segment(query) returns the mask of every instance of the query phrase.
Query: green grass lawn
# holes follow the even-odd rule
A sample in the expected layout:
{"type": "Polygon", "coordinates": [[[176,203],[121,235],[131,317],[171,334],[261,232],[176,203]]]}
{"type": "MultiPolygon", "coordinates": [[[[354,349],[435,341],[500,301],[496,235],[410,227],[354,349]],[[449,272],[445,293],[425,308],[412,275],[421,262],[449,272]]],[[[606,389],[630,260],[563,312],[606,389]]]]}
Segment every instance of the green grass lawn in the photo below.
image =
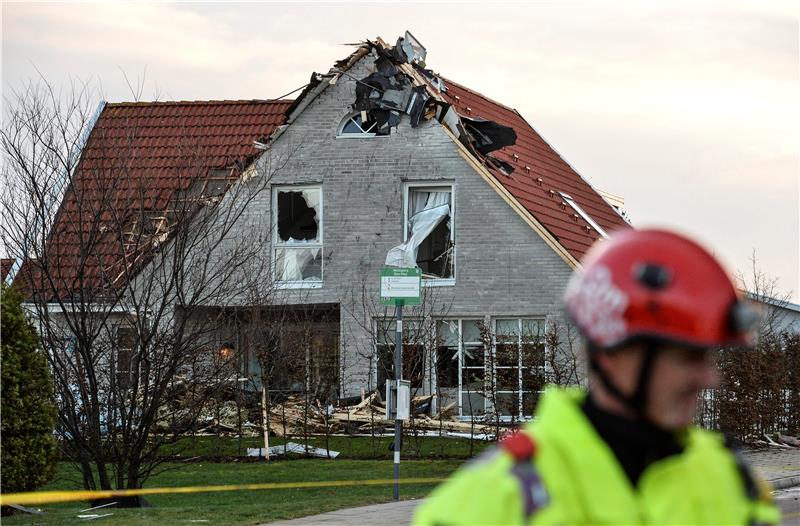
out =
{"type": "MultiPolygon", "coordinates": [[[[200,436],[183,438],[176,444],[161,449],[163,455],[178,454],[184,458],[190,458],[195,456],[208,457],[246,456],[247,448],[263,447],[263,437],[258,436],[230,437],[200,436]]],[[[416,438],[404,435],[402,453],[404,459],[466,459],[479,453],[485,448],[493,443],[476,440],[472,441],[456,438],[424,437],[416,438]]],[[[393,443],[393,437],[370,437],[330,436],[327,448],[340,453],[338,459],[369,460],[392,459],[392,454],[388,446],[393,443]]],[[[288,441],[303,444],[305,439],[301,436],[286,438],[270,437],[270,446],[281,445],[288,441]]],[[[326,448],[325,438],[321,436],[309,437],[308,444],[313,447],[326,448]]]]}
{"type": "MultiPolygon", "coordinates": [[[[105,509],[93,513],[114,513],[108,517],[92,520],[93,524],[135,525],[198,524],[250,525],[326,512],[342,508],[391,501],[392,486],[370,486],[358,485],[349,487],[308,489],[250,491],[147,496],[153,507],[141,509],[105,509]]],[[[301,459],[254,463],[171,463],[168,470],[150,478],[145,487],[165,487],[284,482],[384,479],[393,478],[392,461],[337,459],[333,460],[301,459]]],[[[32,524],[51,525],[74,524],[80,521],[76,515],[89,504],[79,502],[54,505],[41,505],[46,515],[22,515],[3,518],[3,524],[13,525],[32,524]]],[[[445,477],[458,467],[460,460],[409,460],[401,463],[401,477],[445,477]]],[[[79,474],[68,464],[60,462],[56,479],[41,490],[65,490],[80,489],[79,474]]],[[[433,488],[432,484],[419,485],[404,485],[400,487],[401,498],[422,498],[433,488]]]]}

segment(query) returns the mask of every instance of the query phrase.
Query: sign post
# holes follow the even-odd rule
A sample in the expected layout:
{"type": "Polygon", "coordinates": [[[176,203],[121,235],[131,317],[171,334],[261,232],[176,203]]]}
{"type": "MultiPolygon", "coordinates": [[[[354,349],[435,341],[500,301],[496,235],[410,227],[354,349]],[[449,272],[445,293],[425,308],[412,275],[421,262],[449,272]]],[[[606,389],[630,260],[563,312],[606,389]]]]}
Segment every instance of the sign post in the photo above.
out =
{"type": "MultiPolygon", "coordinates": [[[[398,403],[402,390],[404,399],[408,399],[407,382],[403,386],[402,377],[402,338],[403,334],[402,319],[402,305],[420,305],[421,270],[417,268],[381,268],[380,272],[381,292],[381,304],[395,306],[395,318],[396,322],[394,364],[394,396],[390,396],[390,391],[387,387],[387,398],[391,398],[394,406],[395,425],[394,448],[394,485],[393,494],[394,500],[399,500],[400,451],[401,445],[402,419],[399,417],[404,416],[398,403]]],[[[387,403],[387,412],[391,411],[387,403]]]]}

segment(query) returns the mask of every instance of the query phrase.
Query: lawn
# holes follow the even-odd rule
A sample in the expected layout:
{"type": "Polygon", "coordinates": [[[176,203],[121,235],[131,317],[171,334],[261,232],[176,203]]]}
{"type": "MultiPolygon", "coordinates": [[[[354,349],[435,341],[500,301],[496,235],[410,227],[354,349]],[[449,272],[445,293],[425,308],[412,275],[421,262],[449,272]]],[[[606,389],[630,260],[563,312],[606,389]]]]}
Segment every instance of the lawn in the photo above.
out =
{"type": "MultiPolygon", "coordinates": [[[[391,501],[392,487],[355,485],[351,487],[185,494],[181,495],[156,495],[147,497],[153,507],[140,509],[113,509],[99,510],[92,513],[114,513],[110,516],[93,520],[93,524],[122,525],[199,524],[250,525],[320,513],[342,508],[391,501]]],[[[282,482],[384,479],[392,479],[394,466],[388,460],[336,460],[299,459],[256,463],[179,462],[168,464],[168,470],[149,479],[145,487],[165,487],[282,482]]],[[[78,523],[77,513],[89,505],[79,502],[40,506],[47,514],[5,517],[3,525],[62,525],[78,523]]],[[[461,464],[461,460],[409,460],[401,463],[401,477],[445,477],[461,464]]],[[[77,472],[68,464],[60,462],[56,479],[41,490],[64,490],[81,489],[77,472]]],[[[432,488],[433,484],[405,485],[400,486],[401,499],[424,497],[432,488]]]]}
{"type": "MultiPolygon", "coordinates": [[[[467,459],[479,453],[485,448],[494,444],[484,441],[453,438],[403,436],[402,459],[467,459]]],[[[245,456],[248,448],[263,447],[263,438],[259,436],[229,437],[199,436],[185,438],[175,445],[165,447],[161,453],[165,455],[176,454],[184,458],[199,457],[224,457],[245,456]]],[[[317,436],[308,438],[309,446],[339,451],[338,459],[371,460],[392,459],[392,452],[389,447],[393,442],[393,437],[347,436],[332,436],[328,438],[328,446],[324,437],[317,436]]],[[[288,441],[303,444],[305,439],[301,436],[286,438],[270,437],[270,446],[281,445],[288,441]]]]}

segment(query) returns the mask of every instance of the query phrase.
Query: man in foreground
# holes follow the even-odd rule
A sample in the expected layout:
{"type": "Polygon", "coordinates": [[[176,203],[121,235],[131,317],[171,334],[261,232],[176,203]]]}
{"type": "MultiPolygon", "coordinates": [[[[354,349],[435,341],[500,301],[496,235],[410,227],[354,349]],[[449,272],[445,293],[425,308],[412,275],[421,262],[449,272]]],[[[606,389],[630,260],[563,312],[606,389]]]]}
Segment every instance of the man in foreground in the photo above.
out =
{"type": "Polygon", "coordinates": [[[727,448],[721,436],[692,426],[699,393],[718,384],[712,350],[722,345],[748,345],[757,316],[740,298],[724,270],[708,252],[692,241],[674,233],[657,230],[632,230],[619,233],[595,246],[583,261],[583,271],[574,276],[565,294],[566,311],[585,338],[589,379],[589,391],[549,389],[542,397],[533,422],[492,451],[471,462],[433,492],[414,517],[414,525],[496,524],[778,524],[780,519],[767,487],[757,481],[739,456],[727,448]]]}

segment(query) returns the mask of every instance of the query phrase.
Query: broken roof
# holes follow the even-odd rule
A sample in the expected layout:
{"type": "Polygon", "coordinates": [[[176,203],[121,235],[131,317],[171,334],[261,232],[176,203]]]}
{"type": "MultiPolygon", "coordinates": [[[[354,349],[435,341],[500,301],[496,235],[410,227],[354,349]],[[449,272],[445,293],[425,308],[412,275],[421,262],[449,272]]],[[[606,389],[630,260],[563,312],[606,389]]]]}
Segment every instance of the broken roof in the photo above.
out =
{"type": "MultiPolygon", "coordinates": [[[[393,47],[378,39],[360,44],[352,54],[337,62],[327,75],[313,74],[309,84],[296,101],[220,101],[119,103],[106,105],[93,129],[72,180],[72,185],[96,184],[97,173],[118,173],[135,182],[145,208],[156,213],[164,210],[176,192],[187,189],[195,180],[208,176],[209,170],[244,166],[258,154],[252,142],[276,138],[313,99],[361,59],[370,55],[394,67],[386,74],[424,100],[422,109],[418,100],[403,102],[416,120],[436,118],[449,130],[483,176],[492,178],[495,189],[573,266],[601,235],[596,226],[607,232],[631,226],[539,135],[517,111],[430,71],[415,53],[411,64],[402,38],[393,47]],[[573,208],[562,194],[566,194],[597,224],[593,225],[573,208]],[[122,165],[123,170],[107,170],[122,165]]],[[[118,257],[119,235],[109,231],[89,261],[80,260],[77,243],[81,222],[73,191],[68,190],[49,238],[48,255],[60,265],[60,290],[65,293],[73,288],[79,273],[94,287],[108,286],[110,270],[118,257]]],[[[131,184],[117,185],[106,199],[123,202],[131,191],[131,184]]],[[[375,107],[386,112],[386,125],[397,125],[391,108],[384,104],[375,107]]]]}
{"type": "Polygon", "coordinates": [[[510,164],[514,169],[508,176],[491,163],[485,163],[487,169],[532,216],[537,219],[576,260],[580,260],[587,250],[600,236],[596,229],[567,205],[561,193],[569,195],[607,232],[630,226],[611,205],[606,202],[538,133],[516,110],[494,101],[455,82],[445,79],[447,91],[442,94],[453,106],[460,115],[477,116],[513,128],[517,135],[516,143],[493,152],[492,157],[510,164]]]}
{"type": "MultiPolygon", "coordinates": [[[[385,132],[399,122],[399,113],[409,114],[411,127],[417,126],[421,115],[425,119],[437,118],[466,149],[468,155],[500,185],[512,200],[519,204],[536,224],[537,231],[546,230],[548,240],[567,252],[561,256],[574,266],[596,240],[617,229],[630,227],[626,220],[560,156],[517,111],[468,88],[438,75],[426,67],[418,54],[409,57],[405,39],[410,38],[407,32],[393,47],[379,39],[365,42],[350,56],[336,63],[328,75],[334,81],[363,57],[371,53],[374,58],[374,73],[359,81],[353,110],[371,110],[375,119],[385,132]],[[423,108],[415,96],[424,85],[423,108]]],[[[304,106],[299,102],[307,95],[313,98],[319,91],[303,93],[293,107],[304,106]]]]}

